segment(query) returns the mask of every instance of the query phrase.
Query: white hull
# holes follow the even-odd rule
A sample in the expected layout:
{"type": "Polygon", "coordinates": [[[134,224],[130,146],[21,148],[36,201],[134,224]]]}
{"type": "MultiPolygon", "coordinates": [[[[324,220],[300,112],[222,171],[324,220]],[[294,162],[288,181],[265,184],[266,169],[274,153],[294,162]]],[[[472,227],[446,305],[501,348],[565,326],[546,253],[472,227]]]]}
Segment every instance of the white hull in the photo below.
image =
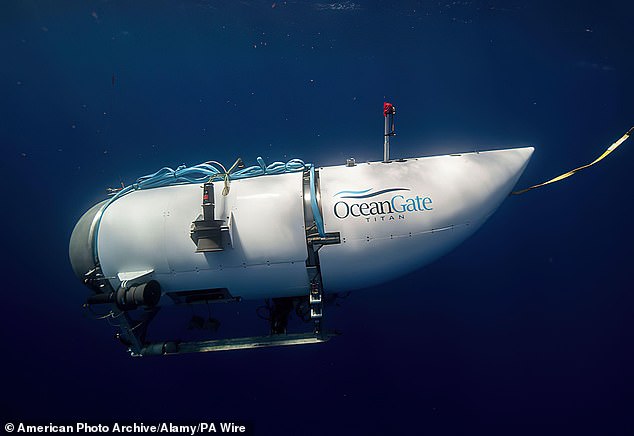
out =
{"type": "MultiPolygon", "coordinates": [[[[108,278],[113,289],[117,289],[121,281],[147,271],[147,277],[159,282],[164,293],[225,287],[234,298],[257,299],[308,294],[310,280],[306,264],[308,253],[306,238],[306,205],[310,200],[303,186],[303,176],[300,172],[258,177],[232,181],[229,194],[225,197],[215,188],[216,219],[225,221],[227,229],[223,251],[200,253],[190,235],[192,223],[201,212],[201,186],[191,184],[135,191],[116,200],[106,208],[101,219],[96,250],[104,276],[108,278]]],[[[534,148],[515,149],[409,159],[402,162],[359,164],[353,167],[341,166],[319,168],[318,200],[326,233],[339,233],[341,243],[321,246],[319,260],[325,293],[357,289],[386,282],[428,264],[454,248],[480,227],[508,195],[522,173],[534,148]]]]}

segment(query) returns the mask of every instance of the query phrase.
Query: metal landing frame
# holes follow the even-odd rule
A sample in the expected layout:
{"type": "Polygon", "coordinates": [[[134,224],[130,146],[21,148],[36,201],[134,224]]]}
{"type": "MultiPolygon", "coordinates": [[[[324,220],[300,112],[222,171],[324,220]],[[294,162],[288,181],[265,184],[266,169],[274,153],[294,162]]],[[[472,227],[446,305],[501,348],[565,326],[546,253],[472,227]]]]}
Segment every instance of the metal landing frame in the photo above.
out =
{"type": "Polygon", "coordinates": [[[335,332],[326,332],[314,333],[309,332],[303,333],[284,334],[261,336],[187,342],[177,342],[173,341],[152,343],[145,345],[138,354],[131,350],[132,356],[170,355],[190,353],[223,351],[249,349],[282,346],[300,345],[320,343],[328,341],[332,337],[339,334],[335,332]]]}

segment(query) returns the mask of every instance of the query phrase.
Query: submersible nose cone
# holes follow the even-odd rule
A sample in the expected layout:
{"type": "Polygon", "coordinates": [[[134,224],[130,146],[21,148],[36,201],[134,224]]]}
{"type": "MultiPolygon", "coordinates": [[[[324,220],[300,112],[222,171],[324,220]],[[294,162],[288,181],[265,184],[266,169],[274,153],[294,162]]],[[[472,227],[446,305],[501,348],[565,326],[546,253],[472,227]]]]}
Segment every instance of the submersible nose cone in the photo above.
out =
{"type": "Polygon", "coordinates": [[[95,218],[107,201],[107,199],[91,207],[79,220],[75,226],[71,235],[69,246],[69,256],[72,268],[76,276],[83,282],[85,278],[86,273],[95,268],[96,264],[94,256],[94,224],[95,218]]]}

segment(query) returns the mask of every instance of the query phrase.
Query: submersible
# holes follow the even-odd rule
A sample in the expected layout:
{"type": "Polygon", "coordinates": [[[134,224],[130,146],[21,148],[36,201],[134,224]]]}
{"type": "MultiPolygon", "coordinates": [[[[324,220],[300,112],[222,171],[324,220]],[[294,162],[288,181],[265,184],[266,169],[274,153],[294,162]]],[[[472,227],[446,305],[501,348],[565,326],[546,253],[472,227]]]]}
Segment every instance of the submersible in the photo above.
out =
{"type": "Polygon", "coordinates": [[[391,160],[389,156],[389,137],[393,135],[394,107],[386,106],[384,161],[357,163],[350,159],[342,165],[319,167],[296,160],[266,166],[260,158],[257,166],[241,169],[239,160],[229,170],[214,162],[173,170],[167,168],[144,178],[91,208],[79,219],[70,239],[70,257],[75,274],[93,291],[86,305],[107,307],[109,316],[118,318],[119,338],[133,355],[168,354],[324,342],[335,333],[322,328],[326,296],[380,284],[416,270],[442,256],[475,232],[509,195],[533,153],[532,147],[391,160]],[[270,299],[270,335],[185,342],[170,340],[152,342],[145,340],[147,327],[161,306],[207,304],[214,302],[270,299]],[[303,306],[312,329],[304,333],[288,333],[285,327],[289,312],[303,306]]]}

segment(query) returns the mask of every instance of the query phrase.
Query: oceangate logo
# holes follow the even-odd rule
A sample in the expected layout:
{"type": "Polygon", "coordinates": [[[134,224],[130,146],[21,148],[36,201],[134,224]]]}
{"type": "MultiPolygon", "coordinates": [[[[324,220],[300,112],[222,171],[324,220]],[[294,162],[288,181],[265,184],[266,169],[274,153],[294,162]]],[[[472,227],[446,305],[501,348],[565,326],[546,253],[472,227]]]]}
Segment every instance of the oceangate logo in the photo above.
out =
{"type": "Polygon", "coordinates": [[[419,195],[413,196],[406,194],[411,190],[407,188],[395,187],[380,190],[373,192],[373,188],[362,190],[343,190],[336,193],[333,197],[342,199],[334,204],[333,211],[336,217],[340,219],[345,219],[349,217],[362,217],[369,221],[387,221],[399,219],[405,219],[405,215],[408,213],[429,211],[433,210],[431,197],[427,196],[423,197],[419,195]],[[391,193],[402,192],[406,192],[392,195],[389,199],[380,200],[380,198],[370,201],[358,201],[376,197],[391,193]]]}

